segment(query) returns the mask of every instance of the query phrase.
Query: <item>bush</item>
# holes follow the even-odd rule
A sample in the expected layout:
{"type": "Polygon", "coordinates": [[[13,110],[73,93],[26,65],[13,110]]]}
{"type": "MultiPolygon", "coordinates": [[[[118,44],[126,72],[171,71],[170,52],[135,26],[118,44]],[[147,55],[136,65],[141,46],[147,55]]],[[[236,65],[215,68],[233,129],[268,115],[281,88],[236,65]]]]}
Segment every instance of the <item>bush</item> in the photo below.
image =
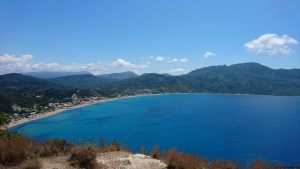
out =
{"type": "Polygon", "coordinates": [[[122,147],[121,143],[115,140],[113,140],[111,144],[107,144],[102,140],[100,143],[100,149],[97,150],[100,152],[111,152],[124,150],[122,147]]]}
{"type": "Polygon", "coordinates": [[[7,126],[11,121],[11,119],[6,115],[2,113],[0,113],[0,129],[3,128],[7,129],[6,128],[7,126]]]}
{"type": "Polygon", "coordinates": [[[168,169],[197,169],[208,168],[208,164],[206,159],[202,159],[198,157],[192,155],[184,154],[180,153],[175,150],[170,150],[168,153],[167,161],[168,163],[168,169]]]}
{"type": "Polygon", "coordinates": [[[215,160],[217,161],[212,161],[210,165],[210,168],[213,169],[238,169],[239,167],[239,166],[236,162],[232,161],[222,160],[215,160]]]}
{"type": "Polygon", "coordinates": [[[34,157],[33,151],[33,147],[32,142],[28,141],[24,136],[22,136],[15,135],[10,137],[0,139],[0,165],[7,166],[12,166],[21,164],[21,163],[27,159],[34,157]]]}
{"type": "Polygon", "coordinates": [[[96,160],[96,155],[97,151],[96,147],[92,146],[86,146],[82,147],[78,147],[74,148],[69,159],[70,162],[72,166],[79,167],[79,168],[92,169],[98,168],[98,166],[96,160]]]}
{"type": "Polygon", "coordinates": [[[35,158],[36,159],[31,159],[26,161],[19,167],[17,168],[24,169],[38,169],[42,168],[41,162],[37,159],[35,158]]]}
{"type": "Polygon", "coordinates": [[[258,160],[260,159],[257,160],[251,165],[251,169],[272,169],[281,168],[278,166],[279,167],[275,166],[274,166],[262,160],[258,160]]]}
{"type": "Polygon", "coordinates": [[[158,146],[154,146],[152,152],[152,157],[155,159],[159,159],[159,150],[158,146]]]}
{"type": "Polygon", "coordinates": [[[70,149],[73,145],[65,140],[61,139],[52,139],[54,140],[49,140],[45,142],[40,144],[38,147],[37,153],[42,157],[56,156],[60,154],[66,154],[70,149]]]}

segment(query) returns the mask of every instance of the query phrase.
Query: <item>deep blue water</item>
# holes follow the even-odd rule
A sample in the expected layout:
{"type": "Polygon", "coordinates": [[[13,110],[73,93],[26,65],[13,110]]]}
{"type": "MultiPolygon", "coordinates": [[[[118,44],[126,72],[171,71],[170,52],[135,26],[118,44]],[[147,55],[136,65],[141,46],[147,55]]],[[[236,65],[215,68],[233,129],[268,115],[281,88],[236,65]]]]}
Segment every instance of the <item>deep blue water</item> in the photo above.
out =
{"type": "Polygon", "coordinates": [[[154,145],[158,145],[162,150],[173,148],[185,152],[193,153],[213,159],[228,159],[237,160],[242,164],[247,164],[258,158],[277,163],[293,165],[300,164],[300,97],[289,97],[246,95],[202,94],[175,94],[171,95],[147,96],[116,100],[67,111],[59,114],[27,123],[13,128],[13,130],[18,131],[36,139],[63,138],[73,142],[83,139],[83,140],[92,142],[100,137],[109,141],[116,139],[120,141],[129,148],[135,151],[139,151],[140,145],[144,145],[148,149],[154,145]]]}

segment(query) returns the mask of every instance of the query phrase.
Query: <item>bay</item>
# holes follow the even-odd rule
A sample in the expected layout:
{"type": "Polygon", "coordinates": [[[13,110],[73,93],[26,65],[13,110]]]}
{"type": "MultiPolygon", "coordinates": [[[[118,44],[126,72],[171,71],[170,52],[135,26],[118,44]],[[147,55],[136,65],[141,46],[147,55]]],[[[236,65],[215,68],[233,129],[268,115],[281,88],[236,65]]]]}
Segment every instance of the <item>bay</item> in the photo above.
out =
{"type": "Polygon", "coordinates": [[[34,139],[43,140],[54,138],[63,138],[75,143],[88,142],[98,143],[100,137],[108,141],[117,140],[122,142],[125,146],[134,151],[138,152],[142,144],[146,149],[151,150],[152,145],[157,145],[162,150],[174,148],[182,152],[192,153],[212,159],[223,159],[239,161],[240,164],[245,165],[250,163],[257,159],[262,159],[274,163],[289,165],[295,165],[300,163],[300,97],[265,96],[257,95],[204,94],[167,94],[161,95],[142,96],[115,100],[88,106],[63,112],[58,114],[26,123],[12,128],[12,130],[22,133],[34,139]]]}

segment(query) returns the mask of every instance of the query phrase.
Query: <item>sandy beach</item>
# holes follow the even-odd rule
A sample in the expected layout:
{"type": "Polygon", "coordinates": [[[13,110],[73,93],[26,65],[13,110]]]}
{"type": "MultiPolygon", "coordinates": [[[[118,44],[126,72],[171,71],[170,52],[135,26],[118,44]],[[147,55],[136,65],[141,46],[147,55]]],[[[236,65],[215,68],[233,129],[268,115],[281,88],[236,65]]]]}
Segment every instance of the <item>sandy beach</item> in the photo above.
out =
{"type": "Polygon", "coordinates": [[[97,100],[97,101],[86,103],[77,105],[66,108],[60,109],[53,111],[47,112],[40,114],[34,115],[33,117],[29,118],[24,118],[16,121],[12,121],[8,126],[8,128],[11,128],[16,126],[19,125],[35,120],[51,116],[65,111],[79,108],[95,104],[110,101],[125,98],[134,97],[136,96],[127,96],[125,97],[109,98],[101,100],[97,100]]]}

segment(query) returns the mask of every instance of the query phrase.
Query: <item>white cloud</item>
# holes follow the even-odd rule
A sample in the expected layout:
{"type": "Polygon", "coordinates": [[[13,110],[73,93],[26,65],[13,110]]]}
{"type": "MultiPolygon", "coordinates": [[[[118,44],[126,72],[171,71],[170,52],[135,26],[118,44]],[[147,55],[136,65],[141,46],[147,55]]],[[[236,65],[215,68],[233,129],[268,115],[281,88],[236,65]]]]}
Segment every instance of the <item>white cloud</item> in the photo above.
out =
{"type": "Polygon", "coordinates": [[[168,61],[169,62],[173,63],[171,62],[176,62],[180,61],[176,58],[169,58],[168,61]]]}
{"type": "Polygon", "coordinates": [[[244,47],[251,51],[256,52],[254,53],[259,54],[263,53],[271,55],[280,54],[289,54],[293,52],[291,45],[295,45],[298,44],[297,40],[287,35],[284,35],[280,36],[276,34],[265,34],[258,37],[258,38],[246,43],[245,43],[244,47]]]}
{"type": "Polygon", "coordinates": [[[119,67],[132,68],[136,68],[137,66],[136,65],[131,63],[132,62],[126,61],[123,59],[119,59],[121,58],[118,59],[115,61],[113,63],[114,66],[119,67]]]}
{"type": "Polygon", "coordinates": [[[46,63],[40,62],[42,63],[34,63],[32,60],[33,56],[31,55],[22,55],[19,57],[15,57],[17,56],[13,55],[4,54],[4,56],[0,55],[0,74],[3,74],[17,72],[21,73],[22,72],[48,71],[62,71],[71,72],[86,71],[90,72],[94,74],[100,74],[110,72],[110,70],[114,70],[118,68],[127,68],[125,69],[132,70],[145,69],[149,67],[149,64],[137,64],[137,65],[123,59],[117,59],[117,60],[113,62],[101,63],[103,62],[98,62],[82,64],[73,63],[73,64],[46,63]]]}
{"type": "Polygon", "coordinates": [[[20,57],[16,57],[15,55],[4,54],[2,57],[0,54],[0,63],[7,63],[12,62],[21,63],[26,62],[32,60],[33,56],[29,54],[21,55],[20,57]]]}
{"type": "Polygon", "coordinates": [[[177,62],[180,63],[188,62],[188,59],[186,58],[168,58],[168,62],[175,63],[177,62]]]}
{"type": "Polygon", "coordinates": [[[178,60],[180,61],[179,62],[185,63],[183,62],[188,62],[188,59],[186,58],[182,58],[178,60]]]}
{"type": "Polygon", "coordinates": [[[154,56],[154,60],[158,62],[163,62],[165,59],[165,57],[159,56],[155,57],[154,56]]]}
{"type": "Polygon", "coordinates": [[[205,52],[205,54],[203,56],[205,59],[208,58],[212,56],[216,56],[216,53],[215,53],[211,51],[209,51],[205,52]]]}
{"type": "Polygon", "coordinates": [[[158,56],[154,57],[152,56],[148,58],[152,59],[157,62],[163,62],[165,61],[171,63],[181,63],[188,62],[188,59],[187,58],[183,58],[169,57],[158,56]]]}
{"type": "Polygon", "coordinates": [[[123,59],[120,58],[118,59],[111,64],[115,67],[121,67],[133,69],[134,68],[142,69],[149,68],[149,64],[139,64],[137,65],[123,59]]]}
{"type": "Polygon", "coordinates": [[[182,68],[174,68],[176,69],[172,69],[168,71],[168,73],[176,75],[182,74],[185,70],[182,68]]]}

